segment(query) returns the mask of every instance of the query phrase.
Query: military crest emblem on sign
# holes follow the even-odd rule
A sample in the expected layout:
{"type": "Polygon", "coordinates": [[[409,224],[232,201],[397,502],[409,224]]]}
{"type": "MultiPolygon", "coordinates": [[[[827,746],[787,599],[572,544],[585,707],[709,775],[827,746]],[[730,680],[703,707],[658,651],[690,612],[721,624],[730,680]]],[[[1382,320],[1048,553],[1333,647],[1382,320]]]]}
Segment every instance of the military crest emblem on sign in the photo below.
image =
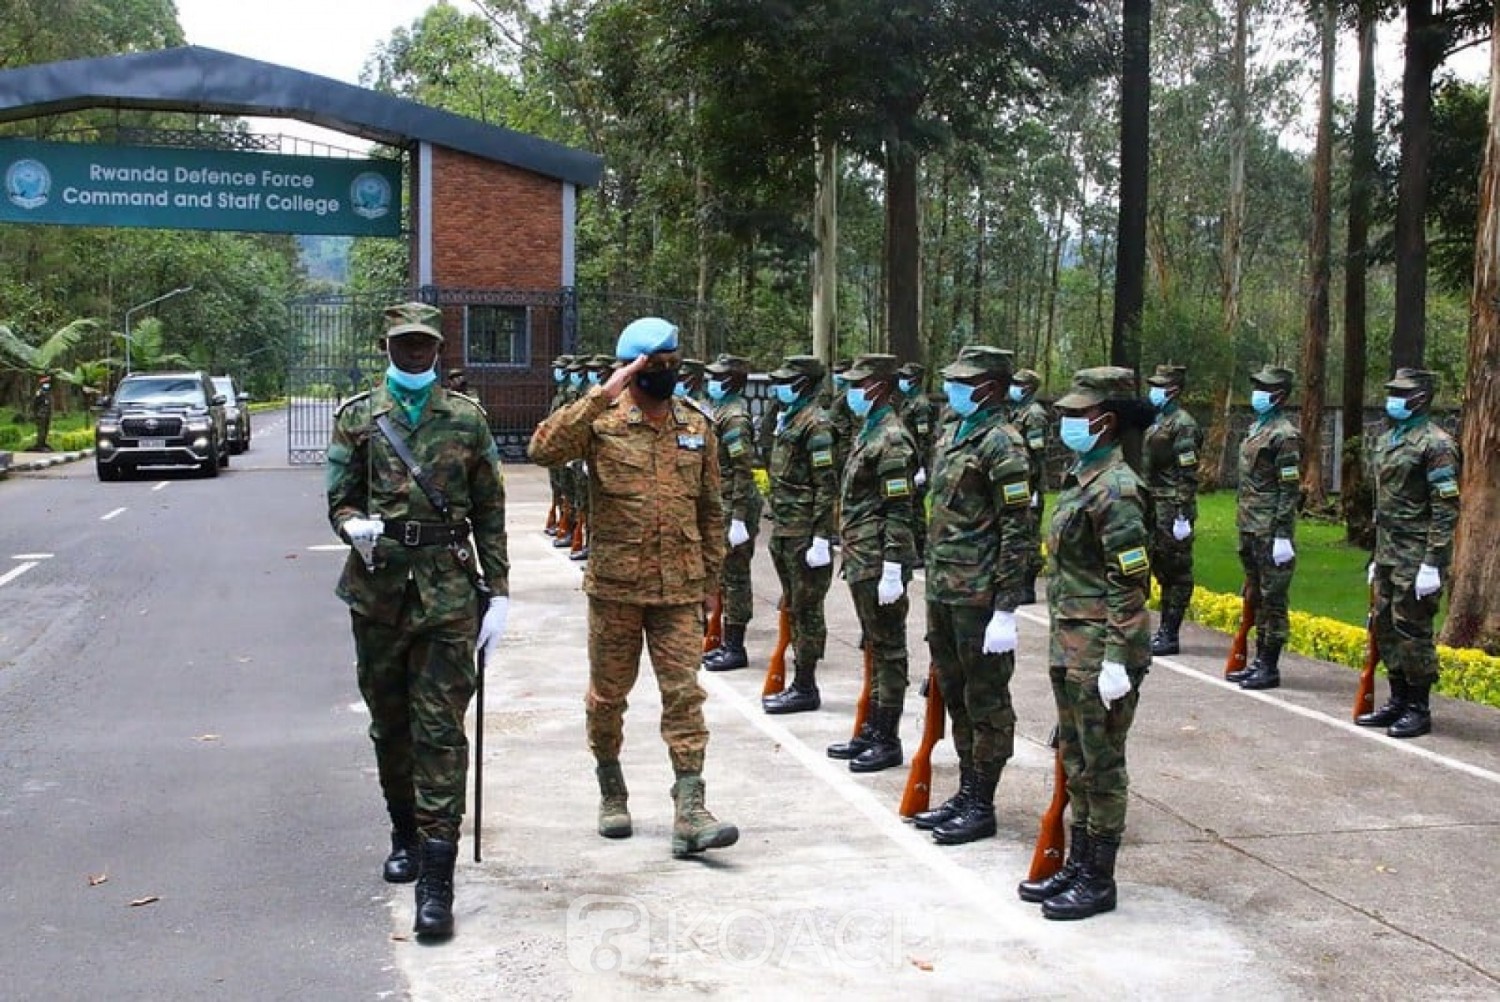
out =
{"type": "Polygon", "coordinates": [[[6,195],[13,204],[24,209],[35,209],[47,203],[52,185],[52,178],[46,166],[36,159],[27,158],[13,162],[4,175],[6,195]]]}
{"type": "Polygon", "coordinates": [[[350,190],[351,208],[356,215],[368,219],[379,219],[389,212],[391,204],[391,186],[384,176],[371,170],[358,174],[351,183],[350,190]]]}

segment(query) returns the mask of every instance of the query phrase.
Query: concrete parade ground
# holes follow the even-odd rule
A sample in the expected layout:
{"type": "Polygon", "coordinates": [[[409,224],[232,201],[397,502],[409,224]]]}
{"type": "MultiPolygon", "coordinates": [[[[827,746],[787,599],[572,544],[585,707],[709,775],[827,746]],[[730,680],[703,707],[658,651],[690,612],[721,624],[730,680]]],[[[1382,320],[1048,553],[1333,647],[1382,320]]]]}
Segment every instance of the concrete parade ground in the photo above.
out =
{"type": "MultiPolygon", "coordinates": [[[[636,833],[629,840],[607,841],[594,832],[597,789],[583,731],[585,604],[579,568],[542,533],[549,501],[545,470],[507,466],[513,608],[502,654],[488,666],[481,864],[474,864],[467,828],[457,878],[457,937],[438,947],[411,940],[411,889],[390,887],[394,954],[416,1000],[690,997],[746,998],[1500,998],[1500,933],[1493,919],[1500,878],[1500,712],[1435,696],[1433,735],[1402,743],[1349,723],[1356,675],[1347,668],[1286,656],[1281,690],[1248,694],[1220,680],[1228,637],[1188,625],[1180,657],[1157,659],[1146,681],[1130,742],[1131,796],[1117,911],[1078,923],[1052,923],[1016,896],[1051,789],[1053,755],[1045,744],[1054,716],[1046,672],[1046,606],[1023,608],[1016,680],[1017,748],[997,791],[998,838],[943,848],[896,815],[907,769],[857,777],[823,748],[848,736],[862,668],[848,589],[836,579],[828,599],[829,651],[820,673],[820,712],[768,718],[758,706],[765,665],[774,642],[778,591],[763,536],[757,540],[755,618],[748,631],[751,669],[701,676],[711,734],[706,770],[709,809],[741,829],[739,845],[684,861],[670,857],[672,775],[658,729],[660,705],[647,661],[633,696],[622,757],[636,833]]],[[[919,571],[907,633],[914,684],[927,668],[919,571]]],[[[934,804],[956,786],[956,759],[948,741],[934,752],[934,804]]],[[[913,684],[901,730],[909,760],[921,735],[922,703],[913,684]]]]}

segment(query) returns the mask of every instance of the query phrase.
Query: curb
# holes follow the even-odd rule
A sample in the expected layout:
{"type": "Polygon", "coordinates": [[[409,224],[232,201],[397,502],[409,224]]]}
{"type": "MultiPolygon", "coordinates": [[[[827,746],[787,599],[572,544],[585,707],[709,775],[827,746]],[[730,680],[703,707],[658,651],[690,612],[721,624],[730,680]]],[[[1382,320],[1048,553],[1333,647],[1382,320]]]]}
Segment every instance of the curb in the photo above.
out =
{"type": "Polygon", "coordinates": [[[7,465],[5,461],[13,454],[0,453],[0,473],[0,480],[11,473],[35,471],[83,459],[93,455],[94,448],[48,454],[38,459],[12,463],[7,465]]]}

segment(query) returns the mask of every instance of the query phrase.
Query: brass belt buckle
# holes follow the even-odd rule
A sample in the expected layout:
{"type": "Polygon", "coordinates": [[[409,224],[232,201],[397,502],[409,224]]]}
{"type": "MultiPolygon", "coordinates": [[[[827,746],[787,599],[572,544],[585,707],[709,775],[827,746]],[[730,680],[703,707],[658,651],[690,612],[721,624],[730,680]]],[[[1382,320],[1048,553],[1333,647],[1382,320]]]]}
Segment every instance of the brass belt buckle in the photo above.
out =
{"type": "Polygon", "coordinates": [[[421,522],[409,520],[403,523],[401,542],[408,547],[416,547],[421,545],[421,522]]]}

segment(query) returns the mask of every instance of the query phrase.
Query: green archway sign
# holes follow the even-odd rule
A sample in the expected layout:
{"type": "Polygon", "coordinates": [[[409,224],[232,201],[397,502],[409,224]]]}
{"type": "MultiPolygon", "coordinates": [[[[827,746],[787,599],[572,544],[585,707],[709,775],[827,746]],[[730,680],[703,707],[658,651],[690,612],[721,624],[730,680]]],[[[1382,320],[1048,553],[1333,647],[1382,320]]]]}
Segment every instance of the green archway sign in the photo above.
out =
{"type": "Polygon", "coordinates": [[[395,160],[326,158],[163,147],[114,146],[0,139],[0,222],[394,237],[401,233],[401,163],[395,160]]]}

